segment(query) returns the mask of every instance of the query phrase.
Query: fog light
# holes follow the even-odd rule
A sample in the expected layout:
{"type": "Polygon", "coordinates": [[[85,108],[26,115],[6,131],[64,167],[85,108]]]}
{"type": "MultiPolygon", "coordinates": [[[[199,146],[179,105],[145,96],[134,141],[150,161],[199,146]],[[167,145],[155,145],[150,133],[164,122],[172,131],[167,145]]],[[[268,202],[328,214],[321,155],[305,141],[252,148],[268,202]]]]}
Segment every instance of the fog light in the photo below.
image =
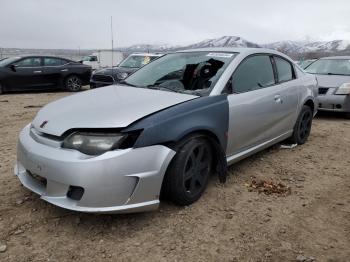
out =
{"type": "Polygon", "coordinates": [[[82,197],[84,193],[84,188],[76,186],[70,186],[68,191],[67,193],[67,197],[77,201],[81,200],[82,197]]]}

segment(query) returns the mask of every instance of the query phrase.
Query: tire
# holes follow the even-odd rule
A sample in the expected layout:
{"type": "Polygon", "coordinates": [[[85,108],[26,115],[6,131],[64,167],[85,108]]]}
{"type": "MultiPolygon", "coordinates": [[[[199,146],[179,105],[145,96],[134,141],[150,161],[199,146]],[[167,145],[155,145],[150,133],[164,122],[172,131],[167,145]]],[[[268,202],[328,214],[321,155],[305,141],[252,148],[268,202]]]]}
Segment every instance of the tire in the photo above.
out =
{"type": "Polygon", "coordinates": [[[207,186],[212,169],[213,159],[213,154],[212,149],[208,141],[202,136],[198,136],[194,137],[191,137],[183,141],[178,148],[177,153],[168,168],[165,178],[163,191],[165,195],[172,201],[177,204],[182,206],[191,204],[197,201],[205,190],[207,186]]]}
{"type": "Polygon", "coordinates": [[[0,82],[0,94],[1,96],[4,92],[3,86],[2,86],[0,82]]]}
{"type": "Polygon", "coordinates": [[[345,114],[345,118],[348,119],[350,119],[350,112],[346,112],[345,114]]]}
{"type": "Polygon", "coordinates": [[[293,133],[290,139],[289,139],[292,144],[297,144],[301,145],[305,143],[310,135],[313,117],[313,113],[311,108],[308,106],[304,105],[299,115],[295,125],[294,128],[293,133]]]}
{"type": "Polygon", "coordinates": [[[65,86],[68,91],[73,92],[77,92],[81,90],[82,86],[82,81],[79,77],[75,75],[70,75],[72,76],[67,77],[65,81],[65,86]]]}

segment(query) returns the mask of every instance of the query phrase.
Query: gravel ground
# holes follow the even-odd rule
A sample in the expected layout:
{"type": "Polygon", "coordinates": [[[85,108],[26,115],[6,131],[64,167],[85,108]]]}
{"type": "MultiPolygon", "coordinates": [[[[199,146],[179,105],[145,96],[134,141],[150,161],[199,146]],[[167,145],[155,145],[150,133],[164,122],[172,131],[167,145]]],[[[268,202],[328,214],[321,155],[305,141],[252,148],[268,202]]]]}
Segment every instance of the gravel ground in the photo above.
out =
{"type": "Polygon", "coordinates": [[[59,93],[37,93],[0,95],[0,261],[69,261],[73,260],[88,261],[313,261],[350,261],[350,121],[334,114],[321,114],[314,121],[312,133],[307,144],[291,149],[281,149],[276,146],[248,158],[229,168],[230,175],[226,184],[221,186],[213,176],[203,197],[192,206],[183,208],[169,203],[162,203],[159,211],[148,213],[125,215],[95,215],[70,212],[46,203],[24,188],[13,174],[13,168],[16,157],[16,141],[20,130],[31,121],[40,107],[51,101],[71,94],[63,92],[59,93]],[[259,193],[247,187],[253,177],[280,182],[291,188],[291,194],[281,195],[259,193]]]}

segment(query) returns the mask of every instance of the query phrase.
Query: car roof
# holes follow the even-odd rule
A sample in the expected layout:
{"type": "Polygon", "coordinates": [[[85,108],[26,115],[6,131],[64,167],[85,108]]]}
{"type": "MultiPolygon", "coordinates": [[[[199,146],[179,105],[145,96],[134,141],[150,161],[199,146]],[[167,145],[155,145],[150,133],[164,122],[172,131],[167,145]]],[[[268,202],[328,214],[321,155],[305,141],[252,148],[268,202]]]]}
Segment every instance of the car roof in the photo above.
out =
{"type": "Polygon", "coordinates": [[[71,61],[73,60],[62,57],[49,55],[41,55],[43,54],[39,55],[34,54],[32,55],[23,55],[15,56],[21,59],[24,58],[36,57],[43,58],[55,58],[67,60],[71,61]]]}
{"type": "Polygon", "coordinates": [[[179,52],[201,52],[199,51],[208,52],[226,52],[239,53],[245,55],[247,55],[259,53],[263,53],[274,54],[285,57],[291,60],[291,58],[290,58],[284,54],[275,50],[264,48],[259,48],[239,47],[209,47],[207,48],[189,49],[176,51],[179,52]]]}
{"type": "Polygon", "coordinates": [[[153,53],[134,53],[130,54],[130,56],[162,56],[165,54],[153,53]]]}
{"type": "Polygon", "coordinates": [[[319,59],[329,59],[333,60],[340,59],[350,60],[350,56],[332,56],[328,57],[323,57],[319,59]]]}

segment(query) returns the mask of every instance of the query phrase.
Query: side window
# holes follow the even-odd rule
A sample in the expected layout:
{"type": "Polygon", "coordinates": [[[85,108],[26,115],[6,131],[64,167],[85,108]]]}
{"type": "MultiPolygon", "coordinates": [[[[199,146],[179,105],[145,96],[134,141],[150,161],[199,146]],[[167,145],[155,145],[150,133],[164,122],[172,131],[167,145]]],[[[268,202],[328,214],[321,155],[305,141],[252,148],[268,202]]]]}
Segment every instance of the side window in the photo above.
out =
{"type": "Polygon", "coordinates": [[[277,68],[278,81],[281,82],[289,81],[293,79],[293,68],[291,64],[291,63],[284,59],[279,57],[274,57],[276,66],[277,68]]]}
{"type": "Polygon", "coordinates": [[[91,62],[95,62],[98,61],[97,58],[97,56],[90,56],[90,60],[91,62]]]}
{"type": "Polygon", "coordinates": [[[269,55],[257,55],[255,56],[249,57],[242,62],[238,67],[234,73],[232,80],[232,89],[234,93],[241,93],[259,89],[275,84],[275,80],[274,75],[272,64],[269,55]]]}
{"type": "Polygon", "coordinates": [[[65,64],[66,62],[65,60],[57,58],[51,58],[47,57],[49,58],[44,58],[44,66],[59,66],[65,64]]]}
{"type": "Polygon", "coordinates": [[[24,59],[19,61],[15,64],[18,65],[20,67],[37,67],[41,66],[41,58],[26,58],[24,59]]]}

